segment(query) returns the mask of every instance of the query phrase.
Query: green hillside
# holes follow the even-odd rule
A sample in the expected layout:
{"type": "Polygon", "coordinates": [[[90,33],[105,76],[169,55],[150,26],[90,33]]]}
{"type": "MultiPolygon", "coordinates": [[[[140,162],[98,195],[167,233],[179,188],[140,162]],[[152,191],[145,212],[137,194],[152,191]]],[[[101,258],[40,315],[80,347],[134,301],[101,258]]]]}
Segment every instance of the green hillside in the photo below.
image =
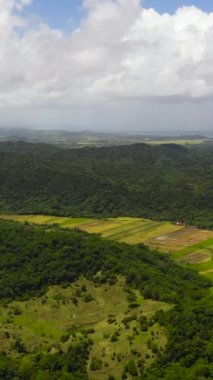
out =
{"type": "Polygon", "coordinates": [[[212,191],[213,163],[213,150],[211,146],[185,147],[173,144],[154,146],[143,144],[138,144],[127,146],[96,148],[89,148],[64,150],[52,146],[17,142],[17,143],[0,143],[0,209],[1,213],[39,214],[84,217],[106,217],[125,216],[140,217],[157,220],[168,220],[185,222],[191,225],[208,228],[213,227],[213,196],[212,191]]]}
{"type": "Polygon", "coordinates": [[[209,379],[213,374],[211,355],[212,321],[212,297],[210,292],[211,282],[195,272],[174,263],[168,255],[153,252],[142,244],[129,245],[112,241],[78,230],[62,229],[58,227],[33,225],[7,221],[0,221],[0,340],[1,344],[0,363],[0,378],[5,379],[35,380],[44,379],[79,379],[90,380],[127,379],[155,380],[209,379]]]}
{"type": "Polygon", "coordinates": [[[212,252],[213,242],[213,230],[202,230],[197,228],[193,228],[175,224],[168,222],[157,222],[140,218],[125,217],[105,219],[96,219],[78,218],[36,215],[9,215],[0,215],[3,220],[12,220],[26,223],[53,225],[57,225],[64,228],[77,228],[90,233],[98,233],[103,237],[112,240],[133,244],[143,243],[162,252],[171,253],[173,258],[183,265],[191,267],[198,270],[202,274],[212,279],[213,267],[213,256],[212,252]]]}

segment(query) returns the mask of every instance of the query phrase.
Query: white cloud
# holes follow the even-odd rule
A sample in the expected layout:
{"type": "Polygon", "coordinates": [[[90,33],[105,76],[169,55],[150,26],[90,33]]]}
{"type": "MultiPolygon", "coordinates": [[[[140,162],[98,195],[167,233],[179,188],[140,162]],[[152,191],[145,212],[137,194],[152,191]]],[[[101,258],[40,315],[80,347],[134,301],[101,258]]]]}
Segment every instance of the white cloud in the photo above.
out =
{"type": "Polygon", "coordinates": [[[206,13],[194,7],[185,7],[178,9],[176,13],[172,15],[166,14],[160,15],[152,9],[143,9],[139,0],[84,0],[84,6],[87,12],[85,18],[77,29],[67,34],[59,30],[53,30],[48,25],[40,24],[30,30],[27,20],[23,18],[21,11],[32,0],[0,0],[0,107],[67,107],[84,106],[124,100],[169,98],[189,99],[213,97],[213,13],[206,13]]]}

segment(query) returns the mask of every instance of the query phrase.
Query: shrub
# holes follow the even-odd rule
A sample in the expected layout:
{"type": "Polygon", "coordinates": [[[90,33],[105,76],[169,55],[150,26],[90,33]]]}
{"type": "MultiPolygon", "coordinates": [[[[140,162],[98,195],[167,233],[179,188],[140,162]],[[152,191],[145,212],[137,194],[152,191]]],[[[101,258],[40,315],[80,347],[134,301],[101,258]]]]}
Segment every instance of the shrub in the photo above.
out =
{"type": "Polygon", "coordinates": [[[97,358],[94,357],[91,359],[90,368],[92,371],[97,371],[102,369],[103,365],[103,364],[102,360],[101,360],[97,358]]]}

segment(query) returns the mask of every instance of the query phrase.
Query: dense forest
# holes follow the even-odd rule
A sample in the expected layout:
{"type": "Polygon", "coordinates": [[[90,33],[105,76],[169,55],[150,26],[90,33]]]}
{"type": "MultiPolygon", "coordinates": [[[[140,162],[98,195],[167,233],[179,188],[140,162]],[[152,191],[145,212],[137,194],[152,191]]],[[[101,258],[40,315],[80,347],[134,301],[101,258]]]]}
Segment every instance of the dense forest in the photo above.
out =
{"type": "Polygon", "coordinates": [[[185,147],[173,144],[154,146],[143,144],[136,144],[128,146],[95,148],[71,149],[67,150],[41,144],[31,144],[20,142],[12,143],[0,143],[0,212],[5,213],[11,212],[18,213],[48,214],[59,215],[107,217],[112,216],[139,216],[161,220],[167,220],[179,221],[205,228],[213,227],[213,190],[212,186],[213,170],[213,150],[211,145],[185,147]]]}
{"type": "MultiPolygon", "coordinates": [[[[98,286],[103,283],[115,284],[117,275],[123,275],[126,279],[126,285],[131,289],[139,289],[144,298],[164,301],[172,305],[169,311],[160,311],[152,318],[167,329],[168,341],[164,351],[157,352],[157,359],[151,367],[140,374],[134,373],[133,377],[143,380],[205,380],[213,377],[212,354],[213,312],[210,292],[211,282],[193,271],[179,266],[172,261],[170,257],[150,250],[142,244],[131,246],[101,239],[98,235],[87,234],[78,230],[72,230],[61,229],[57,227],[25,225],[13,222],[0,221],[0,292],[1,302],[5,304],[15,300],[24,300],[45,294],[49,285],[61,284],[66,287],[69,283],[74,281],[82,275],[93,281],[98,286]]],[[[67,351],[51,354],[42,351],[29,355],[22,342],[16,342],[17,358],[11,357],[2,352],[0,354],[0,379],[69,379],[74,380],[81,379],[88,380],[87,363],[93,340],[86,338],[69,347],[67,351]]],[[[124,372],[122,379],[128,378],[124,372]]],[[[136,370],[131,367],[128,371],[136,370]]]]}

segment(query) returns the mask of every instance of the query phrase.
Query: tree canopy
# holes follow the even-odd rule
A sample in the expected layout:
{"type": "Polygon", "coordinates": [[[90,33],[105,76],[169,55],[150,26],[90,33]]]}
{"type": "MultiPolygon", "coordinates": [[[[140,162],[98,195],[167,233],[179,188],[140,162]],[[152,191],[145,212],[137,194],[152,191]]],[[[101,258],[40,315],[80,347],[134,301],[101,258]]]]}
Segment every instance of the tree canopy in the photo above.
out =
{"type": "Polygon", "coordinates": [[[0,143],[0,212],[28,213],[95,217],[124,216],[136,216],[161,220],[181,221],[185,223],[208,228],[213,226],[213,191],[212,187],[213,169],[213,146],[187,147],[171,144],[156,146],[142,144],[114,147],[74,149],[65,150],[43,144],[11,143],[0,143]]]}

